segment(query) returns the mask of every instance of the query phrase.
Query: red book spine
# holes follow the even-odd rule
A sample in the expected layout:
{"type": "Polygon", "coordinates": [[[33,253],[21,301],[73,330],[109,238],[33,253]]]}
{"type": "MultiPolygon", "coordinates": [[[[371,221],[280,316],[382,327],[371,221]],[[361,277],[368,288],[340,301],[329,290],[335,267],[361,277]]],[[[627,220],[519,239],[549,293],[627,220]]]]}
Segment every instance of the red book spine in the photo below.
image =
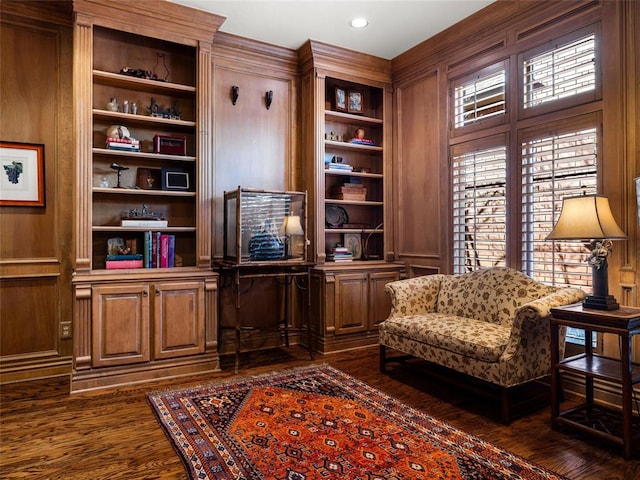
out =
{"type": "Polygon", "coordinates": [[[168,268],[168,256],[169,240],[167,234],[162,234],[160,238],[160,268],[168,268]]]}
{"type": "Polygon", "coordinates": [[[114,261],[106,260],[106,269],[124,269],[143,268],[143,260],[141,259],[139,260],[120,260],[114,261]]]}
{"type": "Polygon", "coordinates": [[[159,246],[158,244],[156,232],[152,232],[151,237],[152,237],[151,260],[150,268],[158,268],[159,266],[157,261],[158,257],[158,250],[159,246]]]}

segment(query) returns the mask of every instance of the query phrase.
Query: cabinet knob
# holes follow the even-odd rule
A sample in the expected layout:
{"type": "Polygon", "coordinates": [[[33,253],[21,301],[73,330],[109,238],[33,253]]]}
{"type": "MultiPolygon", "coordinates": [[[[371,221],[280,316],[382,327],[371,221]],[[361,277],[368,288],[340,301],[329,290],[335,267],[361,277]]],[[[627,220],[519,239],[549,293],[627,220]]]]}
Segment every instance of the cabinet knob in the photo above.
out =
{"type": "Polygon", "coordinates": [[[145,288],[142,292],[142,296],[145,297],[149,296],[148,295],[148,290],[146,289],[145,288]]]}

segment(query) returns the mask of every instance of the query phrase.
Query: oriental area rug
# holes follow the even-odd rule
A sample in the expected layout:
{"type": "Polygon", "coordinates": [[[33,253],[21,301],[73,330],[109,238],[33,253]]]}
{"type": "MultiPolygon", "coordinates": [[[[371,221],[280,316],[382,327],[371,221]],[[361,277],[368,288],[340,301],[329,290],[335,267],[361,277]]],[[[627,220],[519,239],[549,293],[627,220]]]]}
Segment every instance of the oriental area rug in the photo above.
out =
{"type": "Polygon", "coordinates": [[[178,390],[148,393],[147,397],[161,425],[184,463],[190,479],[278,480],[433,480],[560,479],[564,478],[414,409],[330,366],[312,366],[256,377],[250,377],[178,390]]]}

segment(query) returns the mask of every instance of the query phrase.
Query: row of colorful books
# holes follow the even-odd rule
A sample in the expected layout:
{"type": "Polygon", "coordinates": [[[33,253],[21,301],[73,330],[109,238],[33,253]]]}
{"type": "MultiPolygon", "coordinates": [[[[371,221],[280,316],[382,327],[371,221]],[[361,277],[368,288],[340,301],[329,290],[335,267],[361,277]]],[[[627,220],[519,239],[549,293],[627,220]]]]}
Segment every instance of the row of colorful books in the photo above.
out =
{"type": "Polygon", "coordinates": [[[175,266],[175,235],[158,232],[149,231],[144,233],[144,242],[143,253],[132,253],[124,255],[107,255],[106,262],[106,269],[124,269],[147,268],[171,268],[175,266]]]}

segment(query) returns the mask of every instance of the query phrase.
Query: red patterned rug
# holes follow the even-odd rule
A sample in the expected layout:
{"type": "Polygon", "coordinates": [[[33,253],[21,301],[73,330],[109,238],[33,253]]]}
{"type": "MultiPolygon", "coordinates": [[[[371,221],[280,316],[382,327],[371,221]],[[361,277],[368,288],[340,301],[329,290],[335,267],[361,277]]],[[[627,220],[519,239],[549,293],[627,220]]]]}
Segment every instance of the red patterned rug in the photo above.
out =
{"type": "Polygon", "coordinates": [[[396,400],[352,377],[329,366],[316,366],[267,375],[171,391],[148,393],[148,399],[161,424],[183,461],[191,479],[330,480],[434,480],[559,479],[563,478],[510,453],[433,418],[396,400]]]}

